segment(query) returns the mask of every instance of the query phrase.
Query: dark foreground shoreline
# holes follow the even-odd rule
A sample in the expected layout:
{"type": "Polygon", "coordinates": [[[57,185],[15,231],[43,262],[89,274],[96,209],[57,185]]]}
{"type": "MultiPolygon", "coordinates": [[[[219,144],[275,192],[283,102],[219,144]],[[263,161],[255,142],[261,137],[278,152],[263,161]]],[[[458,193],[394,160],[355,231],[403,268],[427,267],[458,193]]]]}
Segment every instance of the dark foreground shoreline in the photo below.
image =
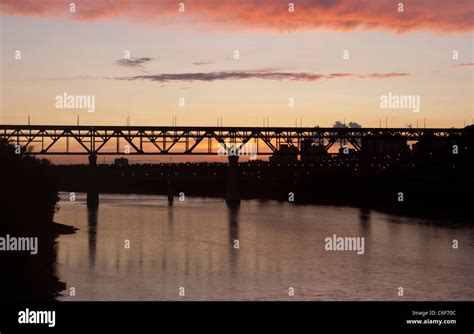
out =
{"type": "MultiPolygon", "coordinates": [[[[38,250],[37,254],[32,254],[27,251],[6,251],[0,252],[1,263],[5,266],[7,275],[1,275],[0,280],[2,295],[2,301],[48,301],[55,300],[66,287],[65,283],[59,280],[56,274],[57,238],[62,235],[75,233],[77,229],[71,226],[50,222],[44,225],[45,228],[40,231],[31,231],[27,233],[16,231],[10,229],[2,234],[2,236],[8,235],[11,237],[26,238],[37,238],[38,242],[38,250]]],[[[39,222],[31,222],[32,225],[39,222]]]]}
{"type": "Polygon", "coordinates": [[[35,158],[24,152],[17,154],[15,147],[5,141],[0,141],[0,164],[3,170],[1,177],[0,208],[2,215],[0,222],[0,236],[7,236],[17,241],[22,239],[30,241],[26,248],[31,249],[6,249],[0,252],[0,262],[2,266],[2,275],[0,275],[0,295],[3,302],[19,301],[47,301],[54,300],[66,286],[56,275],[57,239],[60,235],[74,233],[76,229],[70,226],[54,223],[54,216],[59,208],[57,204],[59,200],[58,193],[58,182],[51,168],[51,164],[48,160],[35,158]],[[35,251],[30,250],[34,247],[35,251]]]}
{"type": "Polygon", "coordinates": [[[58,223],[54,222],[52,222],[52,225],[53,227],[51,231],[55,236],[56,238],[62,235],[74,234],[79,229],[72,226],[58,223]]]}

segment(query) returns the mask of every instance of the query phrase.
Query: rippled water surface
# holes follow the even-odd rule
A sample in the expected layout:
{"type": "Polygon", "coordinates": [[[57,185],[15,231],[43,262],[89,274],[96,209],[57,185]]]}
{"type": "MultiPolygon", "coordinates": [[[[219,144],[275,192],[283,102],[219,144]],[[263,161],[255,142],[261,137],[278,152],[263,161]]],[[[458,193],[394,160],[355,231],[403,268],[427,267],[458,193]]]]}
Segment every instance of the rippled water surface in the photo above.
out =
{"type": "Polygon", "coordinates": [[[62,235],[58,240],[58,276],[69,286],[60,299],[65,300],[353,300],[474,300],[474,230],[472,225],[447,222],[441,223],[424,219],[401,217],[378,212],[345,207],[298,205],[273,201],[243,201],[238,209],[230,209],[221,199],[188,198],[183,202],[176,201],[171,207],[163,196],[101,194],[101,203],[98,211],[87,211],[84,194],[77,194],[76,202],[70,202],[68,194],[62,193],[61,210],[55,216],[56,222],[71,225],[80,229],[74,235],[62,235]],[[365,237],[365,253],[325,251],[325,238],[333,236],[365,237]],[[68,296],[70,286],[76,289],[76,297],[68,296]],[[452,249],[453,239],[459,240],[459,249],[452,249]],[[404,297],[397,296],[398,287],[404,288],[404,297]],[[178,296],[179,287],[184,287],[185,297],[178,296]],[[289,287],[294,287],[294,298],[288,295],[289,287]],[[240,248],[234,249],[236,239],[240,248]]]}

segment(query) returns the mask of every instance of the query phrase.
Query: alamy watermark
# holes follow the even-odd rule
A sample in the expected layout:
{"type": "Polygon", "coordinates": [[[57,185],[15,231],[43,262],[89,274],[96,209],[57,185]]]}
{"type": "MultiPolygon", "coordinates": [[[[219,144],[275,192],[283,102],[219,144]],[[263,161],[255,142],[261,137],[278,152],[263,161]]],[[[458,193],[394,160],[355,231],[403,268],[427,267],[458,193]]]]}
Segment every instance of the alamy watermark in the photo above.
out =
{"type": "Polygon", "coordinates": [[[221,156],[249,156],[251,160],[256,160],[258,152],[257,151],[257,145],[253,143],[244,143],[238,142],[232,143],[227,141],[223,143],[219,143],[219,147],[216,153],[221,156]]]}
{"type": "Polygon", "coordinates": [[[365,237],[339,237],[335,234],[332,235],[334,236],[325,238],[325,251],[356,251],[359,256],[365,253],[365,237]]]}
{"type": "Polygon", "coordinates": [[[61,95],[57,95],[55,98],[55,107],[58,109],[87,109],[88,112],[95,112],[96,108],[95,107],[95,95],[71,95],[65,92],[61,95]]]}
{"type": "Polygon", "coordinates": [[[36,255],[38,252],[38,237],[13,237],[8,234],[4,237],[0,237],[0,251],[29,251],[32,255],[36,255]]]}
{"type": "Polygon", "coordinates": [[[50,327],[55,327],[55,311],[39,311],[29,310],[27,307],[25,310],[18,313],[18,324],[46,324],[50,327]]]}
{"type": "Polygon", "coordinates": [[[380,109],[408,109],[418,113],[421,109],[421,99],[420,95],[400,95],[390,93],[380,96],[380,109]]]}

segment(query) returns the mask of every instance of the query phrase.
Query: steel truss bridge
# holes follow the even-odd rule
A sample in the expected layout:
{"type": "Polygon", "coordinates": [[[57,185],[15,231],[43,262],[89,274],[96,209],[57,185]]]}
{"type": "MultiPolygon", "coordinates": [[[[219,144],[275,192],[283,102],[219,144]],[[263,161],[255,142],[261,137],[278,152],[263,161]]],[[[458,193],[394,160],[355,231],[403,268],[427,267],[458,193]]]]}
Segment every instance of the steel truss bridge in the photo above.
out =
{"type": "Polygon", "coordinates": [[[361,151],[363,138],[394,139],[405,139],[409,141],[417,141],[422,138],[443,139],[459,139],[463,129],[447,128],[335,128],[281,127],[234,127],[162,126],[79,126],[57,125],[0,125],[0,138],[21,146],[23,149],[30,150],[30,154],[45,155],[121,155],[125,154],[136,155],[219,155],[219,149],[245,149],[246,144],[252,144],[255,149],[254,155],[271,155],[280,150],[283,144],[297,154],[308,154],[307,145],[319,145],[327,151],[336,143],[343,143],[353,147],[357,151],[361,151]]]}

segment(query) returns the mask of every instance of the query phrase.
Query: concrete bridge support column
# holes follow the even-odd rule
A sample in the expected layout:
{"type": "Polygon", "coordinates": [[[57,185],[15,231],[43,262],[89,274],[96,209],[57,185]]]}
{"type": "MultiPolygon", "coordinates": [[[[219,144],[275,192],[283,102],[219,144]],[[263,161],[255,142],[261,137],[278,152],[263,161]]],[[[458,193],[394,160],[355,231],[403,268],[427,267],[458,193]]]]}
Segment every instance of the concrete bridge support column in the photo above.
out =
{"type": "Polygon", "coordinates": [[[240,194],[239,175],[240,173],[238,164],[239,156],[237,155],[229,155],[228,158],[229,162],[228,173],[226,200],[227,204],[232,205],[240,204],[240,194]]]}
{"type": "Polygon", "coordinates": [[[88,208],[97,208],[99,205],[99,198],[97,180],[98,180],[97,175],[97,156],[94,154],[89,155],[88,178],[87,200],[87,204],[88,208]]]}

